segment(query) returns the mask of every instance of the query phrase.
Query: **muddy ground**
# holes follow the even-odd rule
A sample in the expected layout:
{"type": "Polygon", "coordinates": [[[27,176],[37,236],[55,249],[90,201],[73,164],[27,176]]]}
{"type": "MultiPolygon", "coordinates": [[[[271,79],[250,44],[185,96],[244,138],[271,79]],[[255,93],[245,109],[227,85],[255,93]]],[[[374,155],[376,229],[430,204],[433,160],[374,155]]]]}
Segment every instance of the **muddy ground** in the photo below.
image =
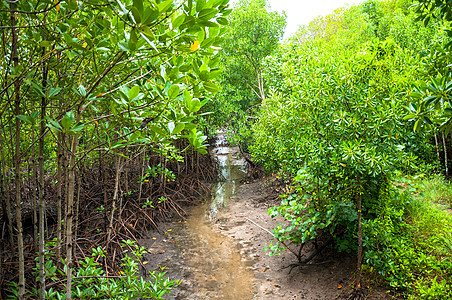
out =
{"type": "MultiPolygon", "coordinates": [[[[347,299],[352,289],[356,264],[356,257],[335,251],[333,247],[328,248],[320,255],[308,264],[295,268],[289,273],[289,265],[296,262],[294,255],[286,252],[278,256],[271,257],[263,250],[273,238],[266,230],[272,230],[279,221],[271,218],[267,213],[268,207],[277,203],[278,199],[273,180],[262,178],[239,186],[224,208],[218,212],[212,220],[207,217],[208,203],[201,202],[198,206],[188,209],[189,217],[185,220],[176,220],[171,223],[160,224],[159,230],[150,232],[140,243],[147,248],[145,269],[151,271],[164,267],[168,277],[182,281],[181,285],[174,289],[169,299],[343,299],[347,299]]],[[[384,289],[374,287],[365,281],[367,299],[393,299],[384,289]]],[[[305,247],[307,253],[313,247],[305,247]]]]}

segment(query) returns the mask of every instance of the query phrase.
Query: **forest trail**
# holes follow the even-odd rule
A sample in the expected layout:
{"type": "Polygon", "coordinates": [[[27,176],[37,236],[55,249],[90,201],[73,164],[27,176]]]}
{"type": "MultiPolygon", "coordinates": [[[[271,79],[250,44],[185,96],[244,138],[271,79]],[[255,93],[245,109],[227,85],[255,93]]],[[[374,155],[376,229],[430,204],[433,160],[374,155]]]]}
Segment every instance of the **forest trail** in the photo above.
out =
{"type": "MultiPolygon", "coordinates": [[[[271,257],[263,250],[273,238],[269,233],[281,220],[271,218],[267,212],[269,207],[277,204],[279,189],[276,178],[261,178],[251,182],[240,182],[240,166],[243,162],[237,163],[238,149],[230,147],[219,147],[220,157],[227,157],[232,171],[229,167],[222,175],[229,179],[214,188],[216,196],[210,201],[202,202],[189,210],[189,215],[186,220],[180,220],[169,223],[161,223],[158,231],[152,231],[139,243],[147,248],[145,269],[150,272],[163,267],[171,279],[182,280],[182,284],[174,289],[169,299],[243,299],[343,299],[350,294],[356,262],[353,256],[337,253],[329,247],[309,264],[294,269],[289,273],[290,268],[284,268],[297,261],[291,253],[285,252],[278,256],[271,257]]],[[[371,288],[369,299],[392,299],[382,291],[377,291],[371,288]]],[[[312,251],[312,247],[306,246],[304,251],[312,251]]]]}

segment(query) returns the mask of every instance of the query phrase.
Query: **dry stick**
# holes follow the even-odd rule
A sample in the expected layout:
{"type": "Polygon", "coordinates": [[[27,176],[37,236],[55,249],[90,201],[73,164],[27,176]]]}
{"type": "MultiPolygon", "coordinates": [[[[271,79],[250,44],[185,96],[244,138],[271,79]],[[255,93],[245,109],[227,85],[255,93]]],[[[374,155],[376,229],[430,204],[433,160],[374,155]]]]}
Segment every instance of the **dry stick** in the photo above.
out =
{"type": "MultiPolygon", "coordinates": [[[[261,226],[255,222],[246,217],[244,218],[259,228],[270,234],[273,238],[274,236],[274,234],[272,232],[265,228],[261,226]]],[[[286,243],[282,241],[280,241],[285,247],[288,250],[292,253],[298,258],[298,256],[296,252],[295,252],[286,245],[286,243]]]]}
{"type": "Polygon", "coordinates": [[[442,135],[443,144],[444,152],[445,164],[446,178],[448,175],[448,162],[447,149],[445,137],[444,132],[443,130],[442,135]]]}
{"type": "Polygon", "coordinates": [[[434,135],[435,139],[436,151],[437,152],[438,166],[440,166],[441,165],[440,154],[438,143],[438,140],[436,132],[434,135]]]}

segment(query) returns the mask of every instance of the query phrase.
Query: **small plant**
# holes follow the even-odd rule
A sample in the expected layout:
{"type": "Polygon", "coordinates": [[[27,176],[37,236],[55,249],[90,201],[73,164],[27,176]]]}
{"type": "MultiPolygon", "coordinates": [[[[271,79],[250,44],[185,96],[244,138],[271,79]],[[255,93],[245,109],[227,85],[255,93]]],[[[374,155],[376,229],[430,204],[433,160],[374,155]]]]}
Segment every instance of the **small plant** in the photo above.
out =
{"type": "Polygon", "coordinates": [[[147,197],[146,201],[142,206],[143,209],[147,208],[145,207],[154,208],[153,203],[153,201],[148,198],[147,197]]]}
{"type": "MultiPolygon", "coordinates": [[[[128,240],[122,243],[125,255],[122,259],[121,269],[116,276],[105,276],[104,270],[97,262],[97,257],[105,257],[105,252],[101,247],[93,248],[91,257],[87,257],[79,263],[81,267],[74,271],[72,290],[72,294],[75,299],[163,299],[171,293],[171,288],[180,284],[180,281],[174,281],[165,277],[166,272],[161,272],[151,271],[146,275],[147,279],[142,277],[139,270],[140,260],[146,252],[145,248],[138,246],[134,241],[128,240]]],[[[61,284],[65,271],[57,268],[50,259],[52,252],[46,250],[46,278],[56,284],[61,284]]],[[[65,285],[60,285],[58,290],[51,286],[46,292],[46,299],[66,299],[65,285]]],[[[12,294],[8,295],[8,299],[17,299],[18,291],[17,283],[10,284],[12,294]]],[[[39,296],[39,291],[33,288],[27,297],[37,299],[39,296]]],[[[34,272],[39,270],[38,262],[34,272]]],[[[47,247],[52,246],[47,243],[47,247]]]]}
{"type": "Polygon", "coordinates": [[[161,174],[169,181],[175,180],[175,176],[173,172],[160,164],[156,165],[158,166],[148,166],[146,170],[146,174],[141,178],[141,182],[149,182],[149,178],[154,178],[161,174]]]}

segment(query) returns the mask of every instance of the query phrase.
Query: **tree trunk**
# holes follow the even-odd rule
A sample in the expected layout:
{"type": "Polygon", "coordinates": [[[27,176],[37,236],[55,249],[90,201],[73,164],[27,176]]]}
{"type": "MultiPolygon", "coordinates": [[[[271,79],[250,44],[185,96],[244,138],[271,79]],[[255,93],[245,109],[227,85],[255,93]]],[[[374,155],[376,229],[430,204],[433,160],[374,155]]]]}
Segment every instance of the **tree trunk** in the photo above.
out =
{"type": "Polygon", "coordinates": [[[444,151],[444,155],[445,163],[444,161],[445,167],[446,178],[447,176],[448,178],[448,161],[447,148],[444,132],[442,132],[443,147],[444,151]]]}
{"type": "Polygon", "coordinates": [[[438,142],[437,134],[435,132],[435,140],[436,150],[438,162],[438,166],[442,165],[441,164],[440,153],[438,142]]]}
{"type": "MultiPolygon", "coordinates": [[[[39,258],[40,290],[40,300],[46,300],[45,293],[46,288],[45,279],[45,225],[44,227],[45,217],[46,205],[44,197],[44,155],[45,129],[46,105],[47,105],[46,98],[43,96],[41,99],[41,118],[39,136],[39,258]]],[[[47,69],[44,61],[43,63],[42,72],[42,87],[44,95],[47,85],[47,69]]],[[[43,47],[43,58],[46,53],[45,47],[43,47]]]]}
{"type": "Polygon", "coordinates": [[[358,184],[359,192],[357,201],[358,223],[358,247],[357,268],[357,273],[356,277],[355,290],[357,291],[361,290],[361,283],[362,265],[363,245],[362,224],[362,202],[361,183],[360,176],[358,176],[358,184]]]}
{"type": "Polygon", "coordinates": [[[32,162],[31,166],[32,172],[32,195],[33,217],[33,240],[34,252],[38,253],[39,251],[38,239],[39,235],[38,205],[38,198],[37,193],[38,185],[38,167],[36,161],[36,154],[34,145],[36,140],[35,137],[35,131],[32,127],[31,134],[31,143],[33,146],[31,150],[31,154],[32,162]]]}
{"type": "MultiPolygon", "coordinates": [[[[81,184],[81,180],[80,176],[77,176],[77,198],[76,202],[75,219],[75,224],[74,228],[75,228],[74,235],[74,239],[76,242],[77,238],[78,230],[79,216],[80,198],[81,184]]],[[[76,248],[74,243],[73,252],[73,256],[76,257],[76,248]]]]}
{"type": "Polygon", "coordinates": [[[12,250],[14,243],[14,235],[12,219],[13,219],[12,212],[10,197],[10,192],[6,191],[6,187],[4,178],[4,174],[6,173],[5,159],[3,145],[3,137],[1,133],[0,134],[0,147],[1,151],[0,170],[0,201],[2,201],[2,207],[3,205],[3,201],[5,202],[6,206],[6,214],[8,221],[8,228],[10,243],[10,247],[12,250]]]}
{"type": "Polygon", "coordinates": [[[67,279],[66,283],[67,295],[67,299],[70,300],[72,299],[72,277],[73,259],[72,255],[73,245],[73,233],[72,229],[73,217],[74,196],[75,192],[75,181],[76,159],[76,154],[78,143],[78,136],[76,133],[72,138],[70,156],[68,170],[68,180],[66,214],[66,261],[67,269],[66,273],[67,279]]]}
{"type": "Polygon", "coordinates": [[[122,156],[118,156],[116,166],[115,187],[113,199],[111,213],[108,230],[107,233],[107,246],[110,241],[112,230],[113,229],[114,213],[116,209],[116,204],[118,197],[119,186],[120,176],[122,168],[121,162],[122,156]]]}
{"type": "Polygon", "coordinates": [[[61,248],[62,234],[61,236],[62,228],[62,199],[63,201],[62,194],[62,181],[63,177],[62,172],[62,165],[63,161],[62,144],[63,142],[62,133],[57,133],[58,142],[57,151],[57,243],[56,248],[57,262],[59,263],[61,256],[61,248]]]}
{"type": "MultiPolygon", "coordinates": [[[[24,299],[25,291],[24,253],[22,220],[21,207],[21,168],[20,145],[20,138],[21,134],[20,129],[21,125],[20,119],[16,117],[15,134],[15,177],[16,199],[16,212],[17,234],[18,245],[19,267],[18,297],[20,300],[24,299]]],[[[17,48],[17,37],[15,25],[15,3],[10,3],[12,40],[12,56],[14,67],[17,68],[19,62],[17,48]]],[[[15,80],[14,86],[15,104],[15,116],[20,115],[20,84],[19,80],[15,80]]]]}

